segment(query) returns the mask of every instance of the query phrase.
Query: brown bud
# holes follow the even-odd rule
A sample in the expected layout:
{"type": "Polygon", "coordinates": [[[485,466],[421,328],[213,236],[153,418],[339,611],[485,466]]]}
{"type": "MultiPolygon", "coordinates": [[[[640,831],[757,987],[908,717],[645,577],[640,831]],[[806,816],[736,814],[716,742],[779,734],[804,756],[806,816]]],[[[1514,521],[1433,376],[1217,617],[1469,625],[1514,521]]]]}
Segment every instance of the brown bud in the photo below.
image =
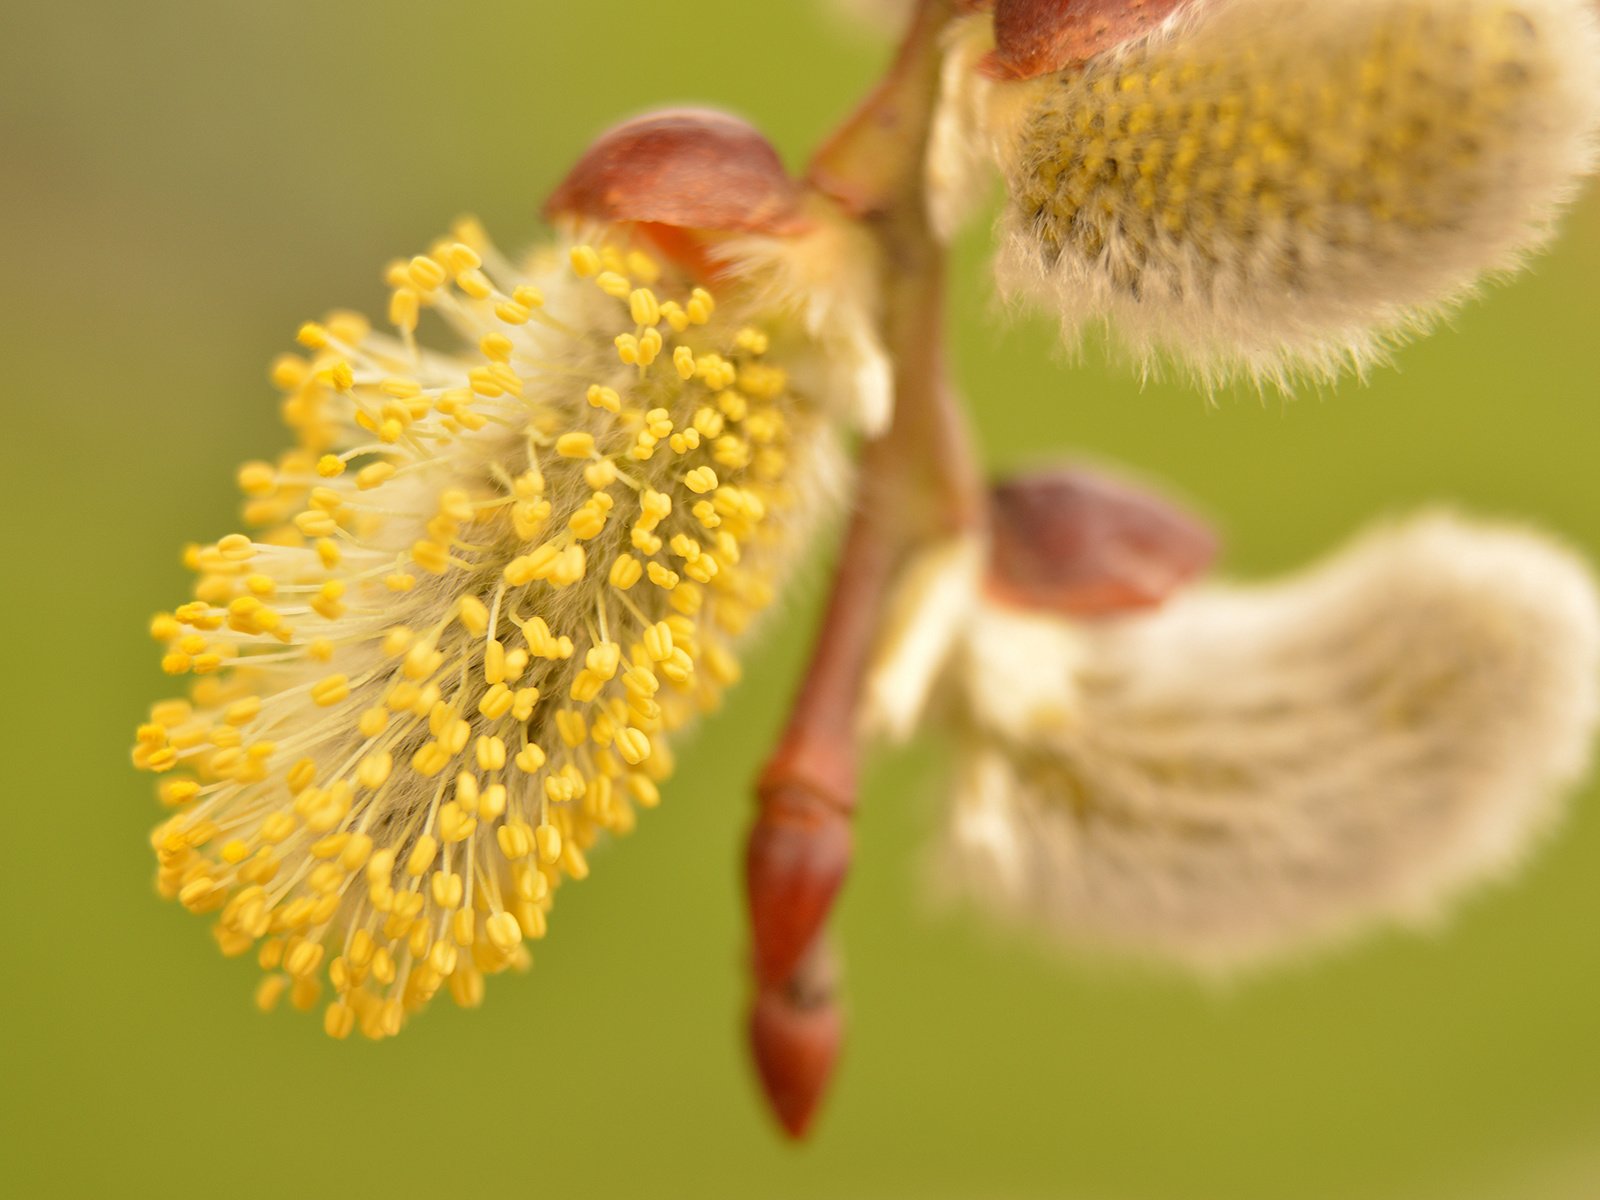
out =
{"type": "Polygon", "coordinates": [[[752,928],[755,975],[761,986],[775,985],[789,978],[817,939],[847,873],[854,845],[847,814],[802,785],[761,786],[761,810],[746,847],[746,890],[752,928]]]}
{"type": "Polygon", "coordinates": [[[781,234],[801,231],[805,223],[799,211],[801,191],[766,138],[748,123],[733,116],[704,108],[660,111],[622,123],[598,138],[546,202],[544,210],[548,217],[571,215],[609,222],[633,222],[680,229],[781,234]]]}
{"type": "Polygon", "coordinates": [[[1150,32],[1190,0],[994,0],[995,50],[985,62],[985,72],[997,78],[1029,79],[1059,71],[1150,32]]]}
{"type": "Polygon", "coordinates": [[[995,486],[992,493],[992,546],[987,587],[1001,602],[1088,619],[1156,605],[1210,566],[1217,552],[1216,538],[1205,524],[1163,499],[1116,480],[1079,468],[1058,468],[1018,477],[995,486]]]}
{"type": "Polygon", "coordinates": [[[763,987],[758,993],[750,1015],[749,1033],[754,1062],[768,1103],[789,1136],[798,1139],[805,1135],[823,1099],[837,1063],[843,1039],[843,1016],[829,986],[816,986],[808,974],[784,987],[763,987]]]}

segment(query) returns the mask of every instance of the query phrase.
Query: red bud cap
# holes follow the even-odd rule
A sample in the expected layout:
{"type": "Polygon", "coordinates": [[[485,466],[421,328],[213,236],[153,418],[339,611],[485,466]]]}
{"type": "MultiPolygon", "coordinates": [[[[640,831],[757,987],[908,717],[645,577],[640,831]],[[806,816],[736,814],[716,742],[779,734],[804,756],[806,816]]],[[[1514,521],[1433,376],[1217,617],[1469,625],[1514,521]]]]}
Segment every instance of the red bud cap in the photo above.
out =
{"type": "Polygon", "coordinates": [[[1190,0],[994,0],[995,50],[984,63],[986,72],[998,78],[1032,79],[1079,63],[1152,31],[1190,0]]]}
{"type": "Polygon", "coordinates": [[[1052,611],[1083,619],[1156,606],[1211,565],[1218,550],[1216,537],[1203,522],[1164,499],[1108,477],[1079,468],[1059,468],[1019,477],[996,486],[992,493],[993,535],[987,587],[998,600],[1024,608],[1052,611]]]}
{"type": "Polygon", "coordinates": [[[705,231],[778,234],[797,232],[805,225],[799,211],[801,191],[766,138],[747,122],[728,114],[702,108],[660,111],[625,122],[599,137],[544,205],[547,217],[578,216],[610,223],[629,222],[705,231]]]}
{"type": "Polygon", "coordinates": [[[831,995],[805,996],[790,988],[761,988],[751,1012],[749,1030],[752,1053],[762,1087],[771,1109],[791,1138],[804,1138],[832,1081],[843,1039],[843,1014],[831,995]]]}

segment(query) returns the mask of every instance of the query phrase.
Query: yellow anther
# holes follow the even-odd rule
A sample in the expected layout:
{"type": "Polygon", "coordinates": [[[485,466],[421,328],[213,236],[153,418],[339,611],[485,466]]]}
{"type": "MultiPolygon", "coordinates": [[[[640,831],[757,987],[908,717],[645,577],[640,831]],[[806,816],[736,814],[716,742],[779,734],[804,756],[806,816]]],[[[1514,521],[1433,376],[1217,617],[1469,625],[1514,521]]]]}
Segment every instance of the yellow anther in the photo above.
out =
{"type": "Polygon", "coordinates": [[[341,1040],[347,1038],[355,1028],[356,1014],[350,1006],[342,1002],[335,1002],[328,1005],[324,1012],[323,1029],[328,1036],[341,1040]]]}
{"type": "Polygon", "coordinates": [[[320,485],[311,489],[309,498],[312,507],[335,516],[344,509],[344,496],[336,489],[320,485]]]}
{"type": "Polygon", "coordinates": [[[482,715],[492,720],[498,720],[511,710],[513,703],[513,693],[504,683],[496,683],[487,691],[479,701],[478,710],[482,715]]]}
{"type": "Polygon", "coordinates": [[[605,271],[596,277],[595,284],[605,293],[618,299],[624,299],[630,296],[631,284],[627,277],[614,271],[605,271]]]}
{"type": "Polygon", "coordinates": [[[647,568],[647,574],[652,583],[661,588],[669,591],[676,587],[680,581],[680,577],[674,572],[655,562],[650,562],[647,568]]]}
{"type": "Polygon", "coordinates": [[[313,322],[308,322],[301,325],[296,334],[296,340],[302,345],[310,349],[325,349],[330,343],[330,333],[323,325],[313,322]]]}
{"type": "Polygon", "coordinates": [[[688,578],[702,584],[708,583],[719,574],[720,568],[716,559],[709,555],[704,555],[694,561],[686,562],[683,567],[683,574],[688,578]]]}
{"type": "Polygon", "coordinates": [[[646,652],[653,661],[660,662],[671,656],[675,648],[671,626],[665,621],[660,621],[646,628],[642,635],[642,643],[646,652]]]}
{"type": "Polygon", "coordinates": [[[358,768],[357,775],[358,783],[371,790],[379,789],[389,778],[393,765],[392,753],[386,751],[375,751],[364,758],[358,768]]]}
{"type": "Polygon", "coordinates": [[[632,547],[646,555],[653,555],[661,549],[662,541],[646,526],[654,522],[641,521],[635,524],[630,533],[630,539],[632,547]]]}
{"type": "Polygon", "coordinates": [[[458,613],[461,623],[472,636],[481,638],[487,630],[489,619],[488,609],[476,596],[464,595],[458,600],[458,613]]]}
{"type": "Polygon", "coordinates": [[[656,676],[649,668],[639,665],[632,665],[623,674],[623,682],[630,695],[646,698],[653,696],[659,689],[660,685],[656,676]]]}
{"type": "Polygon", "coordinates": [[[654,328],[647,328],[637,341],[637,361],[640,366],[650,366],[659,356],[664,347],[664,341],[659,331],[654,328]]]}
{"type": "Polygon", "coordinates": [[[488,939],[495,947],[503,951],[509,951],[520,945],[522,938],[522,931],[515,916],[508,912],[500,912],[488,918],[485,924],[485,932],[488,939]]]}
{"type": "Polygon", "coordinates": [[[717,489],[719,480],[716,473],[711,467],[699,467],[688,472],[683,481],[690,491],[703,495],[713,492],[717,489]]]}
{"type": "Polygon", "coordinates": [[[491,638],[485,643],[484,664],[484,680],[491,685],[502,682],[510,676],[507,667],[507,655],[503,644],[497,639],[491,638]]]}
{"type": "Polygon", "coordinates": [[[246,561],[255,555],[255,549],[249,537],[242,534],[230,534],[220,540],[217,544],[217,550],[225,558],[235,561],[246,561]]]}
{"type": "Polygon", "coordinates": [[[324,678],[312,686],[310,694],[314,703],[322,707],[328,707],[341,703],[348,698],[350,694],[348,678],[342,674],[336,674],[324,678]]]}
{"type": "Polygon", "coordinates": [[[265,1013],[270,1013],[275,1009],[289,985],[289,978],[283,974],[266,975],[257,986],[254,997],[254,1001],[258,1009],[265,1013]]]}
{"type": "Polygon", "coordinates": [[[680,378],[686,381],[694,377],[696,370],[696,365],[694,353],[689,347],[679,346],[674,349],[673,356],[674,366],[680,378]]]}
{"type": "Polygon", "coordinates": [[[586,668],[578,673],[575,677],[570,688],[569,694],[572,699],[580,703],[589,703],[598,697],[604,686],[605,680],[595,672],[586,668]]]}
{"type": "Polygon", "coordinates": [[[445,283],[448,277],[447,270],[438,262],[429,256],[418,256],[411,259],[407,267],[407,277],[414,288],[423,294],[437,289],[445,283]]]}
{"type": "Polygon", "coordinates": [[[556,452],[564,458],[591,458],[595,452],[595,442],[592,434],[582,431],[575,431],[561,435],[556,442],[556,452]]]}
{"type": "Polygon", "coordinates": [[[621,661],[621,646],[611,642],[603,642],[592,646],[585,656],[586,667],[599,675],[602,679],[609,680],[615,676],[621,661]]]}
{"type": "Polygon", "coordinates": [[[163,804],[169,807],[179,807],[191,802],[199,795],[200,785],[192,780],[168,780],[161,783],[160,798],[163,804]]]}
{"type": "Polygon", "coordinates": [[[405,654],[405,663],[402,667],[405,677],[415,681],[431,676],[445,660],[445,656],[434,648],[434,642],[417,642],[405,654]]]}
{"type": "Polygon", "coordinates": [[[576,511],[569,519],[568,525],[576,537],[587,540],[596,537],[604,530],[607,518],[606,513],[591,505],[586,505],[576,511]]]}
{"type": "Polygon", "coordinates": [[[640,251],[634,250],[628,252],[625,259],[626,268],[629,273],[642,279],[647,283],[653,283],[659,280],[661,273],[661,269],[654,259],[640,251]]]}
{"type": "Polygon", "coordinates": [[[584,578],[587,572],[587,556],[582,544],[573,544],[562,551],[552,568],[550,574],[550,583],[557,588],[570,586],[584,578]]]}
{"type": "Polygon", "coordinates": [[[633,291],[629,296],[630,314],[635,323],[642,326],[653,327],[661,320],[661,307],[653,292],[646,288],[641,288],[633,291]]]}
{"type": "Polygon", "coordinates": [[[479,339],[479,350],[488,358],[497,362],[509,362],[513,352],[514,346],[511,340],[503,334],[498,332],[490,332],[479,339]]]}
{"type": "Polygon", "coordinates": [[[426,778],[431,778],[437,775],[449,765],[452,757],[451,752],[437,740],[426,742],[413,756],[411,762],[413,769],[426,778]]]}
{"type": "Polygon", "coordinates": [[[417,839],[406,861],[406,873],[414,878],[422,876],[431,868],[438,851],[438,840],[430,834],[422,834],[417,839]]]}
{"type": "Polygon", "coordinates": [[[317,379],[337,391],[346,392],[354,386],[354,376],[353,369],[349,363],[343,360],[337,360],[316,372],[317,379]]]}
{"type": "Polygon", "coordinates": [[[698,431],[704,438],[716,438],[722,433],[725,425],[725,418],[718,410],[709,406],[703,406],[696,410],[692,420],[692,427],[698,431]]]}
{"type": "Polygon", "coordinates": [[[351,311],[337,311],[329,314],[325,322],[329,331],[335,339],[353,345],[362,341],[370,331],[370,324],[363,314],[351,311]]]}
{"type": "Polygon", "coordinates": [[[449,567],[449,553],[448,548],[434,541],[423,540],[414,543],[410,551],[412,560],[422,569],[432,574],[443,574],[449,567]]]}
{"type": "Polygon", "coordinates": [[[418,291],[410,287],[399,287],[391,294],[388,311],[389,322],[403,331],[409,332],[415,330],[419,322],[420,308],[420,300],[418,291]]]}
{"type": "Polygon", "coordinates": [[[612,413],[620,413],[621,401],[619,394],[613,389],[592,384],[587,391],[587,401],[591,406],[602,409],[612,413]]]}
{"type": "Polygon", "coordinates": [[[309,376],[308,364],[303,358],[292,354],[283,354],[274,359],[269,372],[269,377],[274,386],[284,392],[292,392],[303,386],[309,376]]]}
{"type": "Polygon", "coordinates": [[[709,321],[716,308],[715,300],[709,292],[702,288],[695,288],[691,294],[691,298],[686,308],[686,315],[691,323],[697,325],[704,325],[709,321]]]}
{"type": "Polygon", "coordinates": [[[586,245],[580,245],[573,248],[570,252],[570,263],[575,273],[581,278],[589,278],[598,274],[601,268],[601,262],[600,257],[593,247],[586,245]]]}
{"type": "Polygon", "coordinates": [[[637,558],[631,555],[622,555],[613,562],[609,575],[609,583],[618,590],[626,591],[636,584],[643,576],[643,566],[637,558]]]}
{"type": "Polygon", "coordinates": [[[661,306],[662,316],[675,333],[683,333],[689,328],[690,322],[688,316],[680,305],[674,301],[666,301],[661,306]]]}
{"type": "Polygon", "coordinates": [[[692,676],[694,666],[693,661],[684,649],[675,649],[673,654],[659,664],[660,675],[677,684],[686,684],[692,676]]]}
{"type": "Polygon", "coordinates": [[[640,507],[643,515],[653,521],[663,520],[671,514],[673,505],[671,497],[664,493],[648,488],[641,493],[640,500],[640,507]]]}
{"type": "Polygon", "coordinates": [[[445,844],[458,844],[472,835],[477,827],[476,817],[469,812],[465,811],[454,801],[441,806],[439,813],[439,836],[445,844]]]}
{"type": "Polygon", "coordinates": [[[294,517],[295,527],[307,537],[327,537],[337,533],[338,523],[334,518],[325,512],[314,510],[307,510],[294,517]]]}
{"type": "Polygon", "coordinates": [[[527,857],[534,849],[532,829],[523,822],[509,822],[499,827],[496,833],[496,841],[503,855],[509,860],[514,861],[527,857]]]}
{"type": "Polygon", "coordinates": [[[447,267],[458,275],[467,270],[476,270],[483,265],[483,260],[472,247],[463,242],[458,242],[446,247],[440,257],[447,267]]]}
{"type": "Polygon", "coordinates": [[[546,761],[546,756],[542,748],[536,744],[529,743],[515,757],[515,764],[519,769],[528,774],[534,774],[542,768],[546,761]]]}
{"type": "Polygon", "coordinates": [[[641,364],[641,347],[639,338],[632,334],[620,334],[613,340],[620,360],[623,364],[632,366],[641,364]]]}
{"type": "Polygon", "coordinates": [[[555,715],[557,732],[565,744],[573,749],[584,744],[588,736],[587,722],[582,712],[572,709],[559,709],[555,715]]]}
{"type": "Polygon", "coordinates": [[[535,830],[534,835],[540,860],[548,864],[556,862],[560,857],[562,849],[562,840],[560,832],[552,824],[542,824],[535,830]]]}
{"type": "Polygon", "coordinates": [[[483,735],[478,738],[475,744],[475,758],[479,769],[487,772],[503,769],[507,760],[507,748],[503,739],[496,736],[483,735]]]}
{"type": "Polygon", "coordinates": [[[357,487],[363,490],[369,490],[379,486],[393,477],[397,469],[393,463],[386,461],[381,461],[368,464],[360,469],[356,475],[357,487]]]}
{"type": "Polygon", "coordinates": [[[637,765],[648,759],[653,749],[649,736],[639,729],[629,727],[618,732],[615,743],[618,752],[629,765],[637,765]]]}

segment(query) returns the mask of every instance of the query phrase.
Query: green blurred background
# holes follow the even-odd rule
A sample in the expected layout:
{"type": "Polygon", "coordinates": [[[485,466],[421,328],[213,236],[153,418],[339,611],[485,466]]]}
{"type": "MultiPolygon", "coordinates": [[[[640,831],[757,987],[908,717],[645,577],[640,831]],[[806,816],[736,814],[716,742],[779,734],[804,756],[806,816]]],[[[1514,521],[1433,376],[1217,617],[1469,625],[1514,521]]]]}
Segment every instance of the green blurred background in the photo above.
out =
{"type": "MultiPolygon", "coordinates": [[[[493,980],[484,1010],[463,1014],[443,999],[393,1043],[331,1043],[313,1018],[255,1013],[253,965],[220,958],[202,922],[155,898],[146,833],[159,808],[126,759],[133,725],[165,686],[143,624],[185,589],[177,546],[232,526],[234,465],[282,444],[264,366],[303,319],[338,304],[380,310],[379,266],[475,210],[504,243],[537,237],[536,203],[590,137],[613,118],[659,102],[706,99],[749,113],[795,160],[868,83],[884,51],[827,23],[818,2],[462,1],[27,3],[9,5],[0,53],[0,140],[12,316],[0,331],[6,374],[5,556],[10,797],[0,1079],[0,1166],[9,1195],[365,1195],[1067,1197],[1101,1200],[1547,1199],[1600,1195],[1600,814],[1593,795],[1518,885],[1479,899],[1436,941],[1395,936],[1220,996],[1182,983],[1070,966],[1026,939],[928,909],[919,877],[941,777],[937,750],[925,745],[878,760],[861,814],[859,862],[839,919],[849,968],[850,1046],[831,1104],[810,1147],[780,1145],[757,1103],[738,1036],[742,926],[736,867],[750,780],[793,684],[822,571],[754,663],[738,704],[688,749],[667,803],[563,902],[531,976],[493,980]]],[[[961,248],[958,366],[997,466],[1050,445],[1079,448],[1169,479],[1225,526],[1230,571],[1253,576],[1299,564],[1375,516],[1439,498],[1552,526],[1600,556],[1595,278],[1600,270],[1600,208],[1591,197],[1539,268],[1362,386],[1288,403],[1239,395],[1210,407],[1192,393],[1059,362],[1043,323],[1004,331],[994,321],[978,236],[961,248]]]]}

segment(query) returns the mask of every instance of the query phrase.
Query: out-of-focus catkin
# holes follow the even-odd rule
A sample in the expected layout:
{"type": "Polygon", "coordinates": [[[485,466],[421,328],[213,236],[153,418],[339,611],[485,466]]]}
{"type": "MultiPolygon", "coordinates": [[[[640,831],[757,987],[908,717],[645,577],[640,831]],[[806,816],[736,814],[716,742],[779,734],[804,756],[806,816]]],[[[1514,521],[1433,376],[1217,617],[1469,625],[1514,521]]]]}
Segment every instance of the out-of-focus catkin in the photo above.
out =
{"type": "Polygon", "coordinates": [[[1073,336],[1100,319],[1142,363],[1173,357],[1210,382],[1241,374],[1284,384],[1299,374],[1327,377],[1368,362],[1470,291],[1485,274],[1510,269],[1540,245],[1589,166],[1600,104],[1600,32],[1588,0],[1345,0],[1333,5],[1292,0],[1203,0],[1157,35],[1044,79],[990,89],[1005,96],[1003,162],[1010,192],[999,272],[1006,289],[1044,297],[1073,336]]]}
{"type": "Polygon", "coordinates": [[[943,877],[993,908],[1042,926],[1075,944],[1217,971],[1296,951],[1385,920],[1427,923],[1472,885],[1508,873],[1560,814],[1562,793],[1582,773],[1595,727],[1600,673],[1600,615],[1593,583],[1576,558],[1534,534],[1436,515],[1379,531],[1306,576],[1267,588],[1203,588],[1151,616],[1084,624],[984,606],[970,622],[963,675],[966,739],[943,877]]]}

